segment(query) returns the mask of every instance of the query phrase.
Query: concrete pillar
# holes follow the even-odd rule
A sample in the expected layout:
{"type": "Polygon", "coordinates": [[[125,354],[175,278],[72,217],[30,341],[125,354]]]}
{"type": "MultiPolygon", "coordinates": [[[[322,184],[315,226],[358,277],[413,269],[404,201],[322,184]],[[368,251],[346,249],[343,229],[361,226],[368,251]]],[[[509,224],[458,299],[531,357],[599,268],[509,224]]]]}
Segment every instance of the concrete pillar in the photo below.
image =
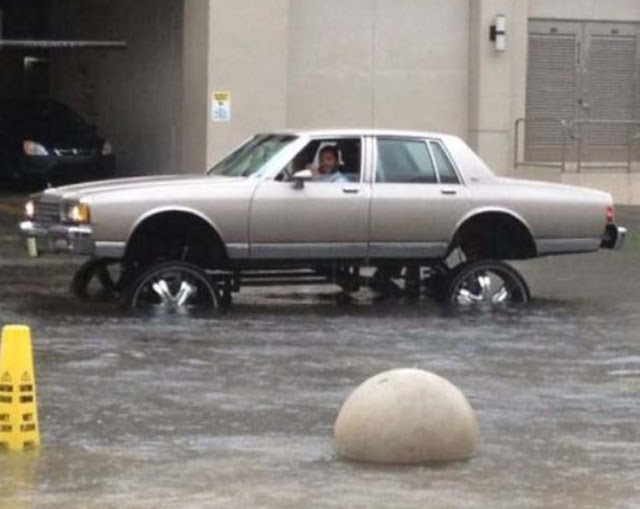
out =
{"type": "Polygon", "coordinates": [[[285,128],[287,115],[287,81],[289,0],[262,0],[258,2],[239,2],[232,0],[189,0],[184,2],[184,48],[183,171],[200,173],[244,139],[256,132],[285,128]],[[229,122],[214,122],[211,113],[211,99],[214,91],[226,91],[231,93],[231,118],[229,122]]]}
{"type": "Polygon", "coordinates": [[[210,25],[209,20],[210,0],[189,0],[184,2],[183,26],[183,82],[182,151],[181,172],[202,172],[207,166],[208,90],[209,60],[209,35],[210,25]]]}
{"type": "Polygon", "coordinates": [[[513,140],[515,119],[524,116],[525,108],[528,0],[475,0],[471,2],[470,21],[469,118],[469,143],[497,174],[506,174],[513,168],[513,140]],[[506,50],[502,52],[495,51],[494,43],[489,40],[489,30],[498,14],[506,16],[506,50]]]}

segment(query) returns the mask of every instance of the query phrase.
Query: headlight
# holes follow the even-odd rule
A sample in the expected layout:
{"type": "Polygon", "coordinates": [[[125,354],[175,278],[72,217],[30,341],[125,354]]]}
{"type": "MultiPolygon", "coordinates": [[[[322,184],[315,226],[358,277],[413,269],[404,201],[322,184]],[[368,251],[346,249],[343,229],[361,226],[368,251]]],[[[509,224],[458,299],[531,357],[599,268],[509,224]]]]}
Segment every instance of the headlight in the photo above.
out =
{"type": "Polygon", "coordinates": [[[109,141],[105,141],[102,148],[102,155],[104,156],[111,155],[113,152],[113,148],[110,142],[109,141]]]}
{"type": "Polygon", "coordinates": [[[25,206],[24,210],[26,218],[31,219],[33,219],[34,215],[34,202],[31,200],[25,204],[25,206]]]}
{"type": "Polygon", "coordinates": [[[67,220],[71,222],[78,223],[90,223],[90,209],[88,204],[82,203],[73,203],[66,207],[65,215],[67,220]]]}
{"type": "Polygon", "coordinates": [[[25,155],[30,156],[45,156],[49,155],[47,149],[42,145],[34,141],[30,140],[23,140],[23,151],[25,155]]]}

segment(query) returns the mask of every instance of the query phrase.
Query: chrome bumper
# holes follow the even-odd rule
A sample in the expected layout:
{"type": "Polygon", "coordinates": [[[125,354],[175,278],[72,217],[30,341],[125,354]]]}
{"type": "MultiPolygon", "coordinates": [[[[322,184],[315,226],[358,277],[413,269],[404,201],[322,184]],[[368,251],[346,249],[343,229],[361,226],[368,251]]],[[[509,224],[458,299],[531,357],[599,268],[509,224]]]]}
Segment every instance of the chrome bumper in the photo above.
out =
{"type": "Polygon", "coordinates": [[[30,255],[36,256],[40,253],[70,253],[82,255],[93,255],[95,246],[92,236],[92,228],[88,225],[79,226],[73,225],[54,224],[50,225],[40,225],[31,221],[24,221],[19,224],[20,231],[23,237],[27,238],[27,244],[30,255]]]}
{"type": "Polygon", "coordinates": [[[601,242],[601,248],[612,249],[616,250],[622,248],[628,230],[624,227],[620,227],[613,224],[607,224],[604,235],[601,242]]]}

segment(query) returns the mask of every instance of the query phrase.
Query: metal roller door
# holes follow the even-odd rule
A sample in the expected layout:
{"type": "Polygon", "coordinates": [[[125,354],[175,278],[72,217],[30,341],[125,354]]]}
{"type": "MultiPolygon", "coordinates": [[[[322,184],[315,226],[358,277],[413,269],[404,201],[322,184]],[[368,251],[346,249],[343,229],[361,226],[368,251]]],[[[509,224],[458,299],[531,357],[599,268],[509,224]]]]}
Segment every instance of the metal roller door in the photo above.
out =
{"type": "MultiPolygon", "coordinates": [[[[577,120],[572,131],[582,139],[581,156],[584,160],[613,161],[626,159],[628,144],[639,127],[620,122],[638,119],[640,111],[640,80],[638,68],[640,61],[640,24],[626,23],[574,22],[541,21],[530,21],[528,58],[525,150],[527,159],[533,161],[560,161],[563,141],[566,132],[560,121],[577,120]]],[[[576,158],[576,145],[567,138],[566,156],[570,159],[576,158]]]]}

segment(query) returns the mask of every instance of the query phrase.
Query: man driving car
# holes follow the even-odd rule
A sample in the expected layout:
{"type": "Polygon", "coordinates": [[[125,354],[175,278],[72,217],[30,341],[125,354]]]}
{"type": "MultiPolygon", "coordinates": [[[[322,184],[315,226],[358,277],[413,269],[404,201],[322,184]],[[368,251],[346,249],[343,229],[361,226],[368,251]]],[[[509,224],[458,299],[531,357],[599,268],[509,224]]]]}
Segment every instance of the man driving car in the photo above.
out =
{"type": "Polygon", "coordinates": [[[323,182],[349,182],[348,178],[340,171],[339,156],[338,149],[334,146],[325,146],[320,150],[319,157],[319,166],[313,170],[314,177],[314,181],[323,182]]]}

